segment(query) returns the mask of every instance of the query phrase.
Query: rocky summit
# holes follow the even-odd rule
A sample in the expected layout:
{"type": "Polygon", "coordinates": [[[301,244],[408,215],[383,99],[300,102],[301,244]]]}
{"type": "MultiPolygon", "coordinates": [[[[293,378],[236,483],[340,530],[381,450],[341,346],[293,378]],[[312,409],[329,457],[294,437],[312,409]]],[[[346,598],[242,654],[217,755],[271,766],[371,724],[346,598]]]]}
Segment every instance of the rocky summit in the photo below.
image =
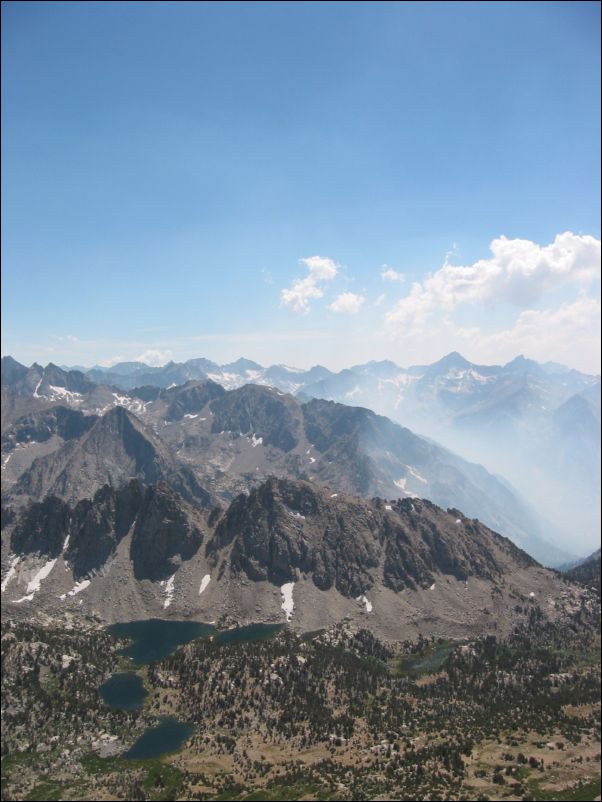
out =
{"type": "Polygon", "coordinates": [[[427,500],[408,498],[388,501],[378,498],[364,499],[300,480],[273,478],[233,499],[228,506],[192,503],[164,481],[149,485],[133,479],[119,490],[105,484],[92,498],[72,505],[54,495],[5,513],[3,604],[10,616],[47,616],[60,620],[82,614],[104,622],[153,617],[235,620],[240,623],[288,621],[295,629],[306,631],[345,619],[369,625],[373,631],[393,640],[420,633],[459,637],[470,632],[508,631],[516,605],[538,601],[552,619],[558,606],[578,593],[554,572],[545,569],[507,539],[454,509],[444,510],[427,500]]]}

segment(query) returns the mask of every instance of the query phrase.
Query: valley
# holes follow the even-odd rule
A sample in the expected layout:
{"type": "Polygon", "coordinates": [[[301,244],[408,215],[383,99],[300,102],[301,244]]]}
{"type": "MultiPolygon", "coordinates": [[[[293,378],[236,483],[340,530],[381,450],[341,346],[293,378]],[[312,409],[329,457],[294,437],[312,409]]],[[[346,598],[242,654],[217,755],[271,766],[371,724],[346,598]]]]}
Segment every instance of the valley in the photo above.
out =
{"type": "Polygon", "coordinates": [[[194,639],[161,659],[135,669],[142,677],[147,693],[142,709],[122,711],[104,706],[97,689],[102,679],[130,662],[121,653],[124,641],[83,624],[72,629],[12,623],[2,629],[3,701],[6,735],[2,765],[3,798],[112,799],[395,799],[399,793],[429,799],[587,799],[599,794],[600,725],[599,610],[586,608],[551,625],[537,605],[527,605],[509,638],[485,637],[441,645],[428,637],[393,645],[381,642],[365,629],[353,631],[344,624],[302,637],[287,629],[258,640],[194,639]],[[143,758],[129,751],[145,730],[177,718],[188,723],[184,747],[177,754],[143,758]],[[429,653],[447,651],[442,663],[427,665],[429,653]],[[410,673],[400,668],[410,660],[421,668],[410,673]]]}
{"type": "Polygon", "coordinates": [[[3,359],[2,630],[3,799],[336,799],[576,799],[592,799],[600,793],[600,552],[578,561],[548,541],[549,525],[507,480],[370,410],[303,394],[273,370],[283,389],[262,384],[266,375],[242,360],[236,367],[260,384],[239,382],[234,369],[200,378],[186,375],[183,385],[150,385],[130,389],[98,383],[99,373],[20,365],[3,359]],[[562,572],[544,566],[563,562],[562,572]]]}

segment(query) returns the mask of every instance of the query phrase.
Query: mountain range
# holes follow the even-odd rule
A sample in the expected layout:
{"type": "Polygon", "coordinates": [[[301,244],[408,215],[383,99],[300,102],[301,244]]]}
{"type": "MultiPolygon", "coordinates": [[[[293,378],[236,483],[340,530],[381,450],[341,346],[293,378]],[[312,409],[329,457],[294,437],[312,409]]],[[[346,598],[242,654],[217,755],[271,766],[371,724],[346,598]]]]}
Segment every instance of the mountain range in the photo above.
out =
{"type": "Polygon", "coordinates": [[[303,399],[318,398],[369,408],[443,445],[467,459],[484,465],[489,471],[507,477],[540,516],[549,522],[548,537],[559,547],[579,543],[582,554],[592,550],[600,539],[600,443],[601,429],[600,376],[588,375],[553,362],[542,364],[521,355],[504,365],[477,365],[455,351],[432,364],[403,368],[390,361],[368,362],[335,373],[319,365],[305,371],[277,364],[266,368],[245,358],[222,366],[201,358],[153,369],[138,363],[127,363],[127,370],[121,365],[86,372],[87,378],[110,382],[123,389],[143,383],[164,387],[190,379],[210,378],[229,389],[248,383],[265,384],[303,399]]]}
{"type": "Polygon", "coordinates": [[[505,534],[543,562],[566,561],[566,556],[549,544],[544,535],[551,527],[533,512],[508,483],[434,443],[369,410],[317,399],[304,402],[293,396],[270,387],[247,384],[229,391],[209,379],[166,389],[143,387],[125,393],[97,384],[85,392],[72,391],[68,397],[59,391],[67,385],[51,384],[42,377],[37,379],[35,397],[30,390],[33,382],[20,380],[16,390],[5,384],[4,393],[12,397],[11,415],[2,434],[3,500],[17,506],[55,495],[69,502],[91,497],[105,482],[117,487],[134,476],[146,484],[166,480],[187,498],[207,503],[207,493],[226,502],[240,492],[249,490],[272,475],[312,481],[338,491],[370,497],[397,498],[425,497],[444,507],[456,507],[505,534]],[[18,399],[23,397],[28,410],[33,399],[40,407],[18,417],[18,399]]]}
{"type": "Polygon", "coordinates": [[[3,557],[7,565],[2,584],[4,609],[13,617],[34,615],[56,619],[86,616],[100,622],[170,616],[197,620],[290,622],[304,632],[346,619],[391,639],[430,634],[460,637],[493,630],[505,635],[526,606],[537,601],[551,618],[568,605],[578,606],[579,593],[558,574],[542,567],[513,543],[455,509],[444,510],[425,500],[407,498],[389,503],[337,493],[306,481],[273,478],[234,498],[226,508],[192,505],[164,481],[150,486],[133,479],[118,489],[105,484],[92,498],[70,504],[52,495],[20,509],[3,521],[3,557]]]}
{"type": "MultiPolygon", "coordinates": [[[[566,562],[566,555],[546,541],[552,526],[530,508],[511,483],[427,438],[369,409],[318,397],[306,389],[271,386],[264,373],[252,382],[239,382],[240,372],[258,369],[244,359],[227,367],[229,388],[211,378],[185,378],[184,384],[164,387],[149,383],[125,389],[109,383],[112,375],[140,376],[137,364],[99,375],[52,365],[24,367],[9,357],[2,361],[2,520],[3,608],[12,616],[63,618],[81,614],[103,622],[168,616],[227,622],[288,621],[303,631],[348,619],[394,640],[420,633],[457,637],[476,632],[509,631],[517,611],[536,600],[550,615],[579,604],[579,590],[535,561],[566,562]]],[[[574,426],[573,436],[587,442],[592,430],[580,407],[596,387],[591,384],[559,404],[556,417],[563,425],[581,415],[583,426],[574,426]]],[[[270,381],[290,379],[290,368],[272,369],[270,381]]],[[[326,380],[322,368],[313,370],[314,383],[326,380]]],[[[193,360],[195,370],[207,369],[207,360],[193,360]]],[[[441,377],[431,365],[420,376],[441,377]]],[[[373,377],[375,365],[355,369],[373,377]]],[[[174,379],[181,366],[169,367],[174,379]]]]}

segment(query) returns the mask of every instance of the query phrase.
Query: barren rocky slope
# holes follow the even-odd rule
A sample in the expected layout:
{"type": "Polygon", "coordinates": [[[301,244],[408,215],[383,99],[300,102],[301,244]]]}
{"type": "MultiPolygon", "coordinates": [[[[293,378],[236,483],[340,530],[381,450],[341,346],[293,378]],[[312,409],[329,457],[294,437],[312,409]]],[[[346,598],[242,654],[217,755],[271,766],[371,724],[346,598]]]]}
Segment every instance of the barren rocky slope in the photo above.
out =
{"type": "Polygon", "coordinates": [[[302,632],[345,620],[366,624],[389,639],[424,634],[463,636],[468,633],[509,630],[516,606],[535,600],[554,618],[557,603],[577,605],[580,591],[538,564],[508,540],[455,510],[444,511],[425,499],[365,500],[305,482],[272,478],[255,489],[234,499],[227,509],[192,505],[165,483],[147,487],[134,480],[121,490],[105,486],[90,500],[71,506],[53,496],[7,516],[3,534],[3,605],[10,616],[66,618],[84,614],[105,622],[153,617],[191,618],[202,621],[287,621],[302,632]]]}

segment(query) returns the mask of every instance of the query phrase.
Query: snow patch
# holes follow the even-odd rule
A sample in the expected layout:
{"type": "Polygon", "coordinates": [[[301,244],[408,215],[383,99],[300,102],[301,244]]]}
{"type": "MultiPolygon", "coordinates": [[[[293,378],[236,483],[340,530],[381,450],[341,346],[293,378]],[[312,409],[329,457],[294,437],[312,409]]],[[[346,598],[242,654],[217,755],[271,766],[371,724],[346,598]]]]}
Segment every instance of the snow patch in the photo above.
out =
{"type": "Polygon", "coordinates": [[[198,414],[191,414],[189,413],[184,415],[184,418],[190,419],[194,419],[198,417],[198,414]]]}
{"type": "Polygon", "coordinates": [[[462,522],[460,518],[459,518],[455,520],[455,523],[458,525],[460,525],[462,522]]]}
{"type": "Polygon", "coordinates": [[[17,604],[21,603],[25,601],[31,601],[34,597],[34,593],[31,593],[16,600],[15,599],[13,603],[17,604]]]}
{"type": "Polygon", "coordinates": [[[365,606],[366,612],[370,613],[372,611],[373,607],[372,603],[369,601],[365,595],[361,595],[356,598],[356,601],[363,603],[365,606]]]}
{"type": "Polygon", "coordinates": [[[16,571],[16,567],[19,562],[20,558],[19,556],[14,556],[10,563],[9,569],[0,586],[2,592],[4,592],[9,582],[14,575],[16,571]]]}
{"type": "Polygon", "coordinates": [[[298,518],[296,519],[301,519],[305,520],[305,516],[303,515],[299,512],[291,509],[292,508],[286,507],[287,512],[293,517],[298,518]]]}
{"type": "Polygon", "coordinates": [[[393,510],[392,509],[392,506],[390,505],[385,505],[385,509],[389,511],[393,510]]]}
{"type": "Polygon", "coordinates": [[[406,488],[407,477],[402,477],[393,483],[407,496],[411,498],[417,498],[416,494],[406,488]]]}
{"type": "Polygon", "coordinates": [[[256,437],[255,433],[253,433],[251,438],[251,443],[253,447],[256,447],[263,444],[263,438],[261,437],[256,437]]]}
{"type": "Polygon", "coordinates": [[[91,580],[85,579],[75,584],[72,590],[68,592],[68,596],[74,596],[87,588],[91,584],[91,580]]]}
{"type": "Polygon", "coordinates": [[[281,607],[285,612],[287,621],[291,621],[294,609],[293,592],[295,583],[293,582],[283,584],[280,590],[283,600],[281,607]]]}
{"type": "Polygon", "coordinates": [[[406,465],[406,467],[411,475],[419,481],[425,484],[428,484],[428,480],[423,477],[419,472],[415,470],[412,466],[406,465]]]}
{"type": "Polygon", "coordinates": [[[233,389],[240,386],[244,383],[244,379],[241,375],[234,373],[224,371],[219,373],[210,373],[206,376],[211,380],[222,385],[226,389],[233,389]]]}
{"type": "Polygon", "coordinates": [[[199,591],[199,595],[203,593],[206,589],[209,584],[211,578],[209,574],[203,576],[200,586],[199,591]]]}
{"type": "Polygon", "coordinates": [[[436,583],[434,583],[429,587],[429,591],[430,589],[431,591],[435,589],[436,583]]]}
{"type": "Polygon", "coordinates": [[[49,387],[52,392],[53,396],[58,397],[65,400],[70,403],[77,404],[82,402],[83,398],[82,394],[76,392],[70,391],[63,387],[49,385],[49,387]]]}
{"type": "Polygon", "coordinates": [[[46,578],[49,575],[57,561],[57,557],[48,561],[35,575],[32,580],[28,583],[26,591],[27,594],[33,596],[40,588],[42,580],[46,578]]]}
{"type": "Polygon", "coordinates": [[[169,579],[161,581],[160,585],[164,590],[165,594],[164,609],[166,609],[172,604],[175,588],[174,589],[175,578],[176,574],[174,573],[169,579]]]}
{"type": "Polygon", "coordinates": [[[332,493],[330,496],[330,498],[334,498],[338,497],[338,493],[332,493]]]}

